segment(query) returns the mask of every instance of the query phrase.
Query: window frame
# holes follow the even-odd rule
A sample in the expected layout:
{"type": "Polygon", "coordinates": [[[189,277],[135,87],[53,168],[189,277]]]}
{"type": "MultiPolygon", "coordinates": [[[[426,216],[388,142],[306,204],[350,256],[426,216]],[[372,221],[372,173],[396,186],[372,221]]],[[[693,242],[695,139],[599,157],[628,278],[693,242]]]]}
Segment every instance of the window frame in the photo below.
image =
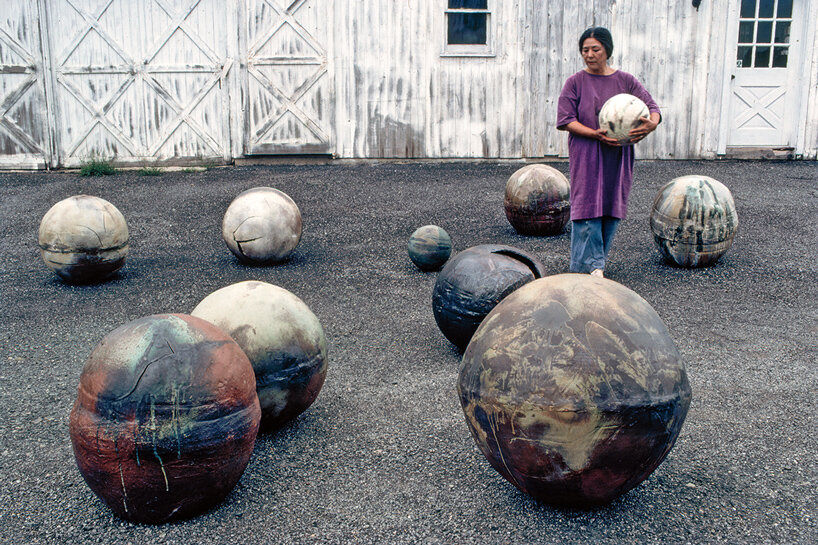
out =
{"type": "Polygon", "coordinates": [[[485,9],[448,8],[449,0],[444,0],[443,19],[443,33],[441,57],[492,57],[496,56],[494,47],[495,39],[495,27],[492,7],[492,0],[487,0],[485,9]],[[486,14],[486,44],[448,44],[448,28],[449,16],[452,14],[486,14]]]}

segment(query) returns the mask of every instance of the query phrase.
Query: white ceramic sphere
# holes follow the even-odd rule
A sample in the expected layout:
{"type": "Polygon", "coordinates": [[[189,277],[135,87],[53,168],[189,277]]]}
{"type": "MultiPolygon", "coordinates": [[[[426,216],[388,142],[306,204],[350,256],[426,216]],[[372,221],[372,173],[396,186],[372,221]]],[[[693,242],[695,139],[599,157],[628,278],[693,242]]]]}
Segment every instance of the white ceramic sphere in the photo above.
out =
{"type": "Polygon", "coordinates": [[[299,243],[302,232],[302,222],[300,210],[294,201],[286,194],[276,189],[268,187],[258,187],[242,192],[232,201],[223,217],[222,228],[223,238],[229,249],[241,260],[258,263],[283,261],[289,256],[299,243]]]}
{"type": "Polygon", "coordinates": [[[629,132],[641,124],[640,117],[649,117],[650,112],[646,104],[639,98],[626,93],[622,93],[613,96],[606,101],[600,110],[598,118],[600,128],[607,131],[606,136],[613,138],[622,144],[626,144],[630,142],[629,132]]]}
{"type": "Polygon", "coordinates": [[[285,289],[268,283],[256,281],[244,281],[221,288],[204,298],[190,314],[211,322],[233,338],[244,351],[253,366],[262,414],[261,426],[267,429],[278,428],[305,410],[316,398],[324,382],[327,370],[327,347],[325,335],[318,319],[301,299],[285,289]]]}
{"type": "Polygon", "coordinates": [[[128,253],[129,233],[124,216],[113,204],[101,198],[87,195],[76,195],[60,201],[52,206],[42,218],[39,229],[38,240],[42,257],[46,265],[67,282],[78,283],[98,282],[111,275],[122,267],[128,253]]]}

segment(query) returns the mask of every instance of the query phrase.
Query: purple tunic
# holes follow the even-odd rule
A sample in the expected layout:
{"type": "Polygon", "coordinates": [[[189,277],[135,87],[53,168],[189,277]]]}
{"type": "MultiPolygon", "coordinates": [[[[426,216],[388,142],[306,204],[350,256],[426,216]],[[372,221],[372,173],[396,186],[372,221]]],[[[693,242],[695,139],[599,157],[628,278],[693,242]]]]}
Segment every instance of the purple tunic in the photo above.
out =
{"type": "MultiPolygon", "coordinates": [[[[631,187],[634,159],[634,146],[610,146],[600,141],[569,134],[569,159],[571,219],[576,220],[610,216],[622,219],[626,217],[628,199],[631,187]]],[[[619,70],[609,75],[595,75],[583,70],[568,78],[559,97],[557,127],[563,127],[573,121],[577,121],[593,129],[599,129],[598,114],[605,101],[616,94],[629,93],[641,99],[647,105],[650,112],[661,112],[648,92],[633,75],[619,70]]]]}

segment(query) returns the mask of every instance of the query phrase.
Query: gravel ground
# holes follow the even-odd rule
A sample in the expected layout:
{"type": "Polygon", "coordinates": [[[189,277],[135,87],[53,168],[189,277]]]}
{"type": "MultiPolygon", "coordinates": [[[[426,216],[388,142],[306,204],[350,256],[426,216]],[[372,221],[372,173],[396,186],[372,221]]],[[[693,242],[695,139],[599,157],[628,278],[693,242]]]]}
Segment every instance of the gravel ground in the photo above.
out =
{"type": "MultiPolygon", "coordinates": [[[[505,220],[502,203],[505,182],[520,163],[386,163],[233,167],[141,177],[133,172],[89,180],[74,173],[0,173],[0,412],[0,540],[4,543],[389,543],[491,544],[576,543],[818,543],[818,405],[818,327],[816,267],[818,260],[818,165],[813,162],[663,162],[637,162],[629,218],[621,226],[606,273],[648,300],[665,321],[686,362],[693,393],[692,406],[675,448],[648,480],[607,507],[586,511],[560,510],[537,503],[502,479],[479,453],[470,436],[454,390],[460,356],[435,327],[430,299],[437,273],[419,272],[407,258],[406,243],[414,228],[434,222],[450,232],[456,252],[483,242],[509,244],[535,252],[551,274],[568,271],[568,234],[547,238],[519,237],[505,220]],[[84,361],[103,336],[128,321],[153,313],[188,312],[211,291],[247,278],[275,283],[300,296],[321,320],[329,342],[329,374],[321,394],[311,408],[280,432],[259,436],[252,459],[236,489],[215,509],[193,519],[159,526],[135,525],[115,518],[85,484],[76,467],[68,434],[68,418],[84,361]],[[690,271],[664,264],[654,247],[647,217],[656,190],[674,176],[694,173],[707,174],[727,184],[735,197],[741,227],[732,249],[713,267],[690,271]],[[53,203],[80,192],[100,196],[115,204],[128,219],[132,247],[124,269],[106,284],[66,286],[42,263],[37,244],[38,222],[53,203]],[[240,191],[263,184],[280,188],[300,204],[305,234],[289,262],[273,267],[244,267],[230,254],[220,236],[221,215],[240,191]]],[[[568,163],[552,164],[565,173],[568,163]]]]}

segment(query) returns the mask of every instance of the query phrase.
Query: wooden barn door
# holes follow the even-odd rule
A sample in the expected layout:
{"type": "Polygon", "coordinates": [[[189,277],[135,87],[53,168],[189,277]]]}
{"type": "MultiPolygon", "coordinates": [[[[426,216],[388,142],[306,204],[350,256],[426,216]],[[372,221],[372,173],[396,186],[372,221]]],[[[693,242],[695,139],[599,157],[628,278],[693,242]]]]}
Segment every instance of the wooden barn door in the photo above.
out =
{"type": "Polygon", "coordinates": [[[728,61],[734,66],[725,90],[729,111],[721,122],[727,133],[721,140],[728,147],[791,147],[795,144],[800,87],[799,80],[803,53],[801,49],[801,24],[807,13],[805,2],[801,0],[736,0],[731,16],[731,23],[728,28],[730,44],[728,61]]]}
{"type": "Polygon", "coordinates": [[[40,16],[37,3],[30,0],[3,0],[0,21],[0,167],[15,168],[44,168],[50,161],[50,143],[45,95],[44,67],[40,36],[40,16]]]}
{"type": "Polygon", "coordinates": [[[332,0],[247,0],[246,23],[247,79],[245,96],[245,154],[333,154],[333,91],[329,47],[332,42],[332,0]]]}
{"type": "Polygon", "coordinates": [[[230,27],[236,21],[226,3],[220,0],[45,0],[52,57],[56,119],[56,137],[61,165],[72,166],[94,158],[114,158],[119,162],[149,162],[188,158],[230,159],[230,149],[228,85],[224,82],[232,66],[227,53],[227,36],[235,36],[230,27]]]}

